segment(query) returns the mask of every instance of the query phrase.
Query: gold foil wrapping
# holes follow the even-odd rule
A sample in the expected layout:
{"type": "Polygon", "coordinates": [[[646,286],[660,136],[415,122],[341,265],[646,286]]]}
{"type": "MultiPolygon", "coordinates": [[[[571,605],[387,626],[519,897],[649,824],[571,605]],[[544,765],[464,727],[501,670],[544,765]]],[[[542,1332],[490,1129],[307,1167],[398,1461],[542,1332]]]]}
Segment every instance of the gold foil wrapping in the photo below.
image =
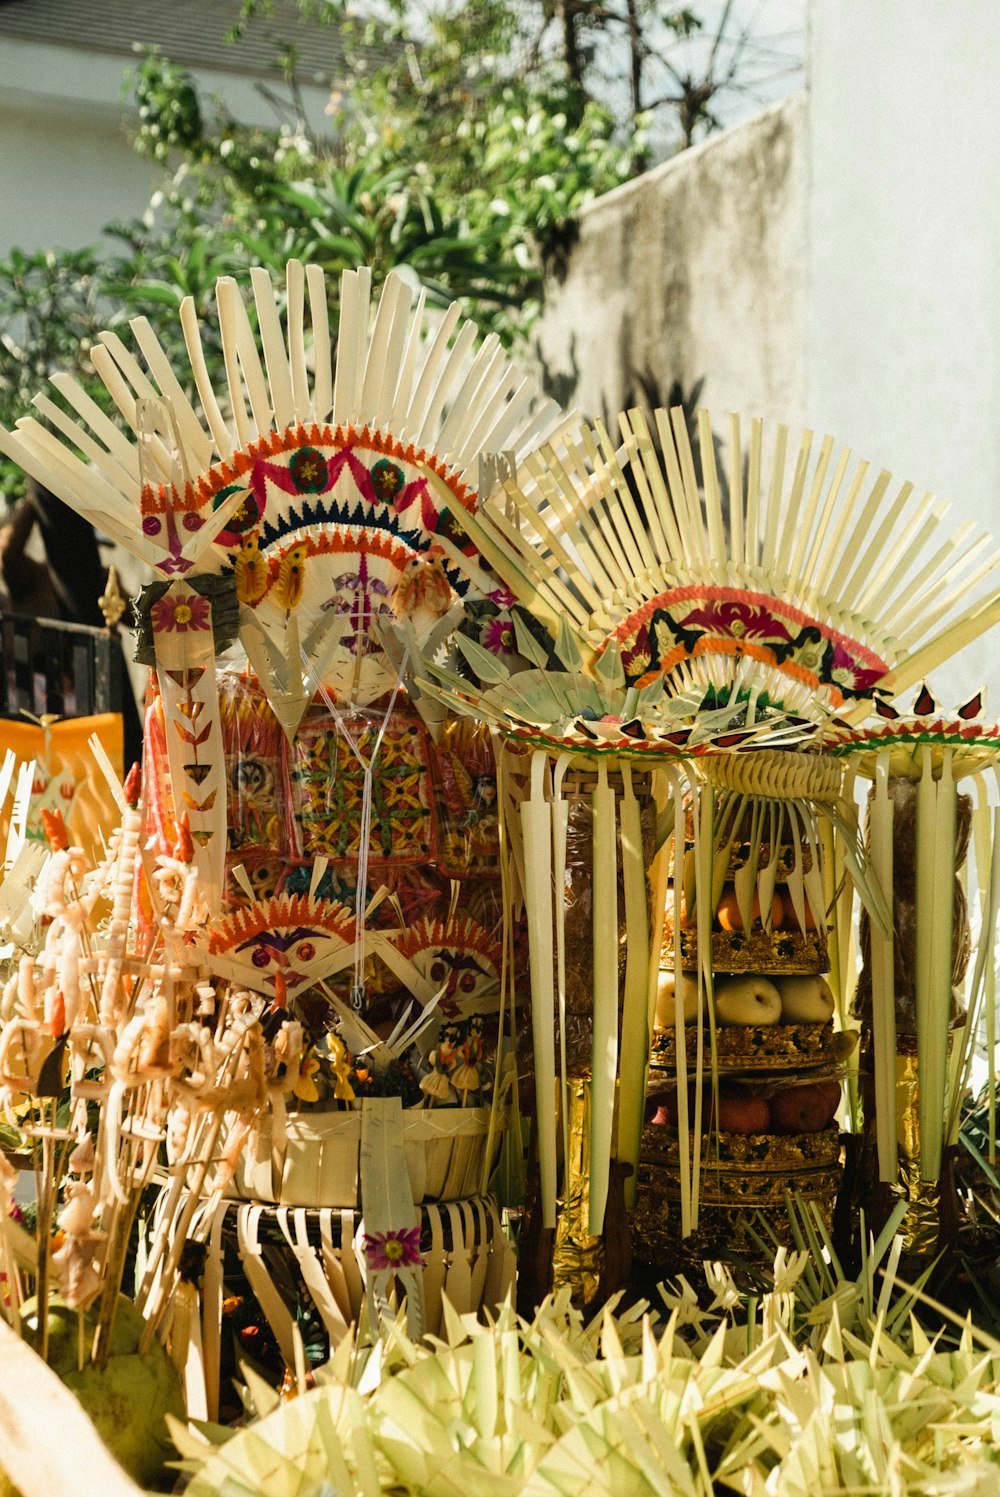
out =
{"type": "Polygon", "coordinates": [[[633,1229],[636,1257],[669,1272],[699,1270],[703,1258],[745,1259],[769,1266],[772,1252],[767,1234],[761,1231],[762,1216],[780,1242],[794,1245],[786,1204],[790,1193],[815,1206],[829,1227],[843,1174],[839,1129],[830,1127],[813,1134],[783,1135],[713,1134],[706,1140],[702,1163],[698,1228],[689,1238],[681,1239],[678,1141],[673,1129],[649,1124],[644,1131],[633,1229]]]}
{"type": "MultiPolygon", "coordinates": [[[[786,931],[755,929],[749,932],[712,930],[712,970],[719,974],[757,973],[778,974],[813,974],[829,970],[828,946],[825,931],[786,931]]],[[[696,971],[698,966],[698,932],[693,926],[681,930],[681,965],[685,970],[696,971]]],[[[673,938],[673,922],[669,916],[665,922],[663,948],[668,964],[672,966],[673,938]]]]}
{"type": "MultiPolygon", "coordinates": [[[[907,1204],[906,1214],[899,1229],[906,1253],[918,1256],[931,1256],[937,1251],[940,1221],[941,1192],[938,1181],[925,1181],[920,1178],[920,1132],[918,1102],[918,1062],[913,1043],[896,1055],[895,1114],[898,1157],[898,1172],[896,1181],[878,1185],[877,1194],[887,1196],[886,1217],[897,1202],[903,1199],[907,1204]]],[[[877,1180],[877,1162],[873,1124],[868,1130],[868,1165],[873,1179],[877,1180]]]]}
{"type": "Polygon", "coordinates": [[[590,1159],[590,1117],[591,1083],[589,1077],[569,1077],[567,1091],[567,1112],[569,1155],[563,1162],[563,1174],[553,1251],[553,1292],[568,1284],[575,1302],[589,1304],[597,1295],[604,1265],[603,1239],[588,1232],[590,1159]]]}
{"type": "Polygon", "coordinates": [[[773,1250],[762,1217],[775,1238],[789,1248],[795,1245],[785,1199],[792,1192],[816,1209],[828,1230],[832,1228],[834,1205],[841,1178],[840,1167],[780,1176],[756,1177],[763,1190],[736,1198],[727,1188],[723,1193],[703,1184],[698,1226],[688,1238],[680,1237],[680,1201],[675,1172],[644,1162],[640,1167],[634,1222],[635,1256],[666,1274],[687,1272],[695,1283],[701,1281],[704,1260],[746,1261],[767,1269],[773,1260],[773,1250]]]}
{"type": "MultiPolygon", "coordinates": [[[[748,1173],[770,1176],[778,1182],[780,1196],[789,1185],[789,1178],[804,1170],[839,1169],[841,1148],[839,1128],[834,1124],[814,1132],[793,1134],[749,1134],[721,1132],[708,1135],[701,1165],[703,1180],[718,1177],[730,1198],[735,1199],[741,1195],[741,1185],[733,1176],[748,1173]]],[[[649,1123],[643,1131],[642,1156],[644,1162],[667,1167],[676,1173],[680,1167],[679,1140],[674,1128],[649,1123]]]]}

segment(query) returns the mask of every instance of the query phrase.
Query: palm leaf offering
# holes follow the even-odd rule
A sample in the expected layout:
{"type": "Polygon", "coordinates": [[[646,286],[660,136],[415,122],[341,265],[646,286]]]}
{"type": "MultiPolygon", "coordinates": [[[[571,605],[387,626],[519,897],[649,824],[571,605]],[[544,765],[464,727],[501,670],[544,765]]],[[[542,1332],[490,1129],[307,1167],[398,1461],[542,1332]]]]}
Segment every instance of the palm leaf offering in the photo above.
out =
{"type": "Polygon", "coordinates": [[[602,425],[581,429],[541,448],[473,520],[476,543],[521,603],[555,631],[566,624],[578,633],[594,666],[615,645],[629,686],[659,681],[672,693],[692,687],[751,694],[818,721],[830,709],[866,715],[874,691],[896,696],[1000,617],[989,537],[944,531],[946,509],[927,495],[914,502],[910,483],[891,493],[891,474],[868,477],[868,466],[805,431],[796,450],[786,427],[777,426],[769,443],[762,422],[753,421],[745,450],[737,418],[730,424],[729,483],[724,502],[709,415],[699,412],[699,458],[692,452],[682,410],[654,412],[653,429],[641,410],[620,415],[621,447],[616,447],[602,425]]]}
{"type": "MultiPolygon", "coordinates": [[[[347,272],[340,284],[335,344],[323,272],[291,261],[283,289],[256,272],[248,305],[233,280],[220,281],[215,306],[225,377],[214,384],[192,301],[180,308],[188,366],[173,368],[148,322],[102,337],[93,360],[122,421],[108,419],[73,380],[57,375],[15,432],[0,433],[3,450],[156,571],[138,602],[140,657],[155,669],[145,725],[145,772],[122,788],[105,762],[123,819],[96,860],[87,860],[45,806],[51,849],[30,859],[32,768],[4,761],[2,795],[16,794],[2,940],[12,942],[0,1028],[7,1124],[37,1162],[38,1222],[34,1234],[9,1226],[3,1240],[9,1322],[34,1338],[25,1303],[59,1288],[74,1315],[95,1307],[96,1325],[79,1325],[79,1362],[106,1360],[122,1282],[134,1274],[140,1358],[162,1357],[182,1380],[189,1413],[218,1410],[223,1229],[233,1196],[259,1189],[240,1221],[246,1273],[289,1359],[295,1348],[282,1298],[300,1272],[334,1342],[368,1297],[380,1315],[409,1290],[412,1316],[425,1283],[446,1283],[465,1311],[504,1294],[511,1272],[495,1205],[484,1195],[504,1130],[511,1067],[503,1055],[506,970],[496,854],[495,768],[486,731],[423,721],[407,690],[406,650],[428,648],[463,617],[466,593],[492,607],[462,517],[475,507],[485,448],[520,455],[554,428],[559,414],[453,306],[433,317],[398,275],[373,299],[370,271],[347,272]],[[273,1224],[296,1210],[292,1269],[249,1249],[263,1209],[273,1224]],[[140,1201],[157,1186],[148,1239],[136,1264],[128,1247],[140,1201]],[[339,1257],[306,1236],[305,1211],[320,1238],[359,1213],[339,1257]],[[407,631],[401,658],[383,651],[377,626],[388,618],[407,631]]],[[[48,1313],[37,1316],[42,1355],[56,1345],[48,1313]]]]}
{"type": "MultiPolygon", "coordinates": [[[[345,1344],[314,1389],[282,1405],[253,1377],[248,1391],[261,1417],[242,1432],[177,1430],[194,1497],[217,1497],[234,1490],[261,1497],[403,1490],[417,1494],[653,1491],[707,1497],[720,1491],[836,1494],[893,1490],[907,1494],[986,1489],[995,1481],[996,1344],[960,1322],[950,1344],[922,1329],[920,1289],[898,1282],[899,1241],[890,1233],[866,1244],[858,1278],[840,1277],[819,1251],[778,1249],[765,1291],[748,1303],[721,1264],[705,1264],[709,1293],[700,1300],[686,1280],[664,1292],[666,1323],[638,1308],[617,1316],[612,1305],[588,1322],[572,1307],[566,1290],[523,1320],[506,1307],[489,1326],[448,1312],[441,1339],[429,1348],[410,1339],[402,1326],[377,1358],[362,1344],[345,1344]]],[[[817,1228],[797,1207],[790,1207],[796,1230],[815,1241],[817,1228]]]]}
{"type": "Polygon", "coordinates": [[[0,1159],[2,1319],[71,1379],[102,1375],[116,1356],[163,1372],[192,1497],[508,1493],[934,1493],[993,1489],[1000,1347],[932,1301],[931,1266],[950,1242],[958,1150],[996,1184],[994,941],[1000,896],[1000,728],[983,720],[982,699],[943,713],[925,685],[908,711],[899,697],[1000,617],[992,542],[946,524],[946,508],[822,440],[731,418],[724,463],[705,411],[693,445],[682,410],[622,413],[618,433],[566,421],[454,307],[433,315],[398,274],[374,298],[369,270],[346,272],[332,307],[321,268],[290,262],[284,283],[219,281],[210,339],[188,299],[179,312],[187,360],[174,369],[146,319],[100,338],[93,359],[120,421],[61,374],[0,447],[156,573],[138,600],[138,659],[151,667],[142,764],[122,786],[104,750],[94,750],[120,819],[92,858],[75,847],[28,765],[0,764],[0,813],[13,800],[0,901],[2,1139],[35,1167],[37,1219],[17,1221],[14,1171],[0,1159]],[[664,1325],[637,1307],[615,1315],[635,1249],[644,1273],[673,1273],[664,1325]],[[234,1435],[224,1427],[229,1339],[252,1358],[245,1397],[261,1417],[234,1435]],[[965,1103],[984,1049],[988,1073],[974,1137],[965,1103]],[[520,1317],[510,1299],[516,1236],[520,1317]],[[923,1308],[948,1324],[928,1335],[923,1308]]]}

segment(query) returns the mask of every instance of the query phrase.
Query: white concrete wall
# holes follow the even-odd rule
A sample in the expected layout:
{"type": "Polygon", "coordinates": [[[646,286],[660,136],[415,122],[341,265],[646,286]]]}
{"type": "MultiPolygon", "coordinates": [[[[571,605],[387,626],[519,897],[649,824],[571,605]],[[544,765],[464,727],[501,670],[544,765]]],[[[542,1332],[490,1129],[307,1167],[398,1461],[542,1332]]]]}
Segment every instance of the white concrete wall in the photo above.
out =
{"type": "MultiPolygon", "coordinates": [[[[953,502],[956,513],[1000,533],[1000,86],[1000,7],[995,0],[878,0],[813,0],[808,63],[809,107],[804,409],[808,424],[833,432],[866,457],[953,502]]],[[[947,703],[989,679],[991,713],[1000,714],[1000,636],[999,629],[980,646],[971,648],[933,683],[947,703]]]]}
{"type": "MultiPolygon", "coordinates": [[[[6,38],[0,44],[0,258],[14,246],[27,250],[84,247],[98,242],[104,225],[142,215],[163,172],[135,154],[128,136],[134,120],[122,91],[130,63],[119,57],[6,38]]],[[[217,96],[235,118],[252,124],[275,125],[277,116],[247,77],[208,69],[191,71],[205,100],[217,96]]],[[[323,129],[327,91],[311,87],[302,90],[311,127],[323,129]]]]}
{"type": "Polygon", "coordinates": [[[566,278],[547,277],[545,309],[535,339],[537,356],[554,394],[588,416],[613,415],[631,398],[643,405],[665,399],[676,379],[686,393],[704,379],[701,403],[720,418],[735,410],[796,423],[801,414],[803,394],[802,326],[805,264],[802,217],[804,100],[797,94],[610,193],[579,212],[579,239],[570,250],[566,278]]]}

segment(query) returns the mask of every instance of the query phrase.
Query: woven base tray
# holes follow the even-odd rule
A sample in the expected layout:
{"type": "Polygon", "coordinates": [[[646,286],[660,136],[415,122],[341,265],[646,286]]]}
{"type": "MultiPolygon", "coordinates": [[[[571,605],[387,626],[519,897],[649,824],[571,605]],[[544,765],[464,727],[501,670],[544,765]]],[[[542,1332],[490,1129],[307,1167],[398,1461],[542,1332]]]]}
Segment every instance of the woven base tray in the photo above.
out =
{"type": "MultiPolygon", "coordinates": [[[[716,1051],[720,1071],[779,1071],[833,1064],[836,1058],[832,1048],[833,1024],[829,1022],[825,1024],[787,1024],[752,1026],[718,1026],[716,1030],[716,1051]]],[[[651,1066],[673,1073],[676,1061],[676,1045],[674,1029],[658,1029],[654,1031],[651,1066]]],[[[689,1067],[695,1063],[698,1042],[697,1025],[690,1025],[685,1030],[685,1047],[689,1067]]],[[[708,1037],[703,1035],[704,1052],[708,1052],[708,1037]]]]}
{"type": "MultiPolygon", "coordinates": [[[[361,1113],[356,1111],[324,1113],[314,1112],[288,1116],[283,1140],[275,1139],[272,1115],[263,1117],[255,1160],[251,1164],[245,1152],[241,1159],[230,1195],[285,1206],[355,1208],[359,1206],[359,1160],[361,1137],[361,1113]]],[[[485,1153],[490,1141],[490,1107],[469,1108],[417,1108],[403,1110],[404,1152],[413,1201],[450,1200],[475,1195],[491,1172],[506,1124],[506,1113],[499,1113],[493,1130],[491,1167],[484,1172],[485,1153]]]]}

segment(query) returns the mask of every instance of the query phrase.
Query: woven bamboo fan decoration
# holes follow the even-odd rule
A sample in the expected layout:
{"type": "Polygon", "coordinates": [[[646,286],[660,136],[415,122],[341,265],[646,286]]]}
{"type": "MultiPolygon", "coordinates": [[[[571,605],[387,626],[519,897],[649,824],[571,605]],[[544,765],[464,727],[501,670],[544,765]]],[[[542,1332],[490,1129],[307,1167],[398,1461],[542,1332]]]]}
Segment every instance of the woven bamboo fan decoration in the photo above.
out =
{"type": "MultiPolygon", "coordinates": [[[[603,789],[624,764],[659,767],[658,855],[645,880],[656,913],[669,889],[672,906],[659,1003],[670,1031],[679,1115],[682,1232],[698,1223],[701,1123],[709,1108],[701,1081],[710,1075],[716,1109],[720,1074],[764,1065],[716,1029],[715,978],[756,971],[777,1003],[837,1006],[841,1026],[848,1020],[848,942],[826,928],[844,872],[861,894],[873,931],[891,933],[888,886],[874,874],[875,848],[864,847],[840,760],[822,758],[824,727],[843,733],[872,713],[874,699],[896,696],[1000,618],[1000,597],[989,539],[945,526],[946,508],[823,440],[751,423],[748,442],[732,417],[725,472],[720,474],[710,417],[700,412],[696,456],[682,411],[632,412],[620,416],[620,443],[599,424],[571,432],[535,452],[498,487],[467,526],[482,556],[510,588],[508,665],[462,630],[450,667],[426,660],[422,689],[493,724],[509,743],[535,752],[507,806],[519,820],[511,836],[523,869],[529,925],[537,924],[532,999],[565,1034],[565,940],[559,910],[548,911],[543,891],[563,886],[566,811],[560,804],[570,765],[594,766],[593,1097],[589,1128],[589,1231],[600,1231],[607,1175],[602,1149],[634,1164],[642,1087],[628,1067],[645,1064],[647,1037],[635,1023],[629,976],[607,966],[605,992],[596,970],[625,885],[610,862],[597,861],[603,789]],[[616,1076],[620,1092],[614,1142],[608,1100],[616,1076]],[[803,1001],[800,975],[827,996],[803,1001]],[[688,1118],[687,1080],[696,1080],[688,1118]],[[820,974],[831,964],[833,993],[820,974]]],[[[566,1112],[566,1058],[553,1050],[551,1024],[535,1015],[542,1195],[549,1223],[555,1216],[557,1114],[547,1103],[560,1070],[566,1112]]],[[[786,1046],[764,1045],[772,1066],[825,1065],[799,1081],[833,1079],[845,1047],[788,1034],[786,1046]]],[[[651,954],[645,1013],[653,1030],[658,949],[634,897],[627,949],[651,954]]],[[[625,858],[634,841],[624,830],[628,791],[612,826],[625,858]]]]}
{"type": "MultiPolygon", "coordinates": [[[[76,381],[60,374],[13,433],[0,429],[0,449],[153,569],[138,604],[138,658],[157,671],[146,717],[141,799],[116,787],[126,825],[95,878],[115,880],[108,945],[85,953],[99,1012],[78,983],[62,1032],[46,1009],[45,1022],[71,1049],[83,1024],[75,1084],[99,1069],[110,1101],[97,1145],[99,1178],[117,1148],[132,1165],[113,1174],[115,1201],[98,1203],[98,1238],[133,1184],[148,1184],[165,1131],[173,1175],[137,1294],[151,1336],[170,1333],[173,1358],[198,1386],[193,1285],[177,1286],[181,1251],[197,1212],[201,1241],[233,1180],[270,1177],[269,1201],[323,1208],[338,1130],[296,1123],[361,1115],[345,1151],[364,1232],[348,1253],[367,1255],[369,1314],[374,1323],[407,1291],[412,1325],[436,1324],[443,1286],[460,1308],[478,1307],[491,1253],[504,1291],[510,1258],[486,1229],[483,1198],[504,1131],[510,1070],[502,1042],[503,943],[495,769],[487,729],[424,718],[409,690],[412,660],[437,651],[474,608],[496,615],[499,583],[483,569],[464,521],[476,506],[483,456],[501,450],[519,461],[556,426],[560,414],[454,306],[433,315],[397,274],[373,297],[367,269],[342,276],[334,338],[323,271],[291,261],[280,293],[263,271],[252,271],[249,299],[231,278],[218,282],[215,318],[225,377],[213,386],[193,302],[181,305],[186,367],[173,367],[148,321],[134,320],[131,343],[105,332],[92,357],[121,420],[108,418],[76,381]],[[425,1263],[420,1212],[424,1193],[435,1198],[432,1252],[425,1263]],[[129,1109],[137,1115],[151,1101],[137,1178],[129,1109]],[[452,1259],[445,1287],[445,1223],[452,1259]],[[204,1120],[208,1090],[219,1115],[204,1120]]],[[[21,1031],[0,1023],[8,1050],[21,1031]]],[[[332,1303],[307,1255],[317,1294],[332,1303]]]]}
{"type": "Polygon", "coordinates": [[[617,645],[627,684],[640,689],[657,680],[673,695],[693,687],[725,694],[732,688],[814,719],[831,710],[864,718],[873,693],[900,694],[1000,618],[1000,592],[988,536],[970,539],[971,524],[949,531],[946,506],[904,484],[894,489],[890,473],[871,474],[867,463],[806,431],[796,444],[782,425],[767,444],[762,422],[752,422],[747,443],[738,417],[730,420],[724,492],[709,415],[700,411],[697,461],[682,411],[621,414],[619,446],[599,423],[541,448],[486,506],[474,525],[478,545],[522,603],[555,632],[567,623],[581,641],[590,667],[617,645]]]}

